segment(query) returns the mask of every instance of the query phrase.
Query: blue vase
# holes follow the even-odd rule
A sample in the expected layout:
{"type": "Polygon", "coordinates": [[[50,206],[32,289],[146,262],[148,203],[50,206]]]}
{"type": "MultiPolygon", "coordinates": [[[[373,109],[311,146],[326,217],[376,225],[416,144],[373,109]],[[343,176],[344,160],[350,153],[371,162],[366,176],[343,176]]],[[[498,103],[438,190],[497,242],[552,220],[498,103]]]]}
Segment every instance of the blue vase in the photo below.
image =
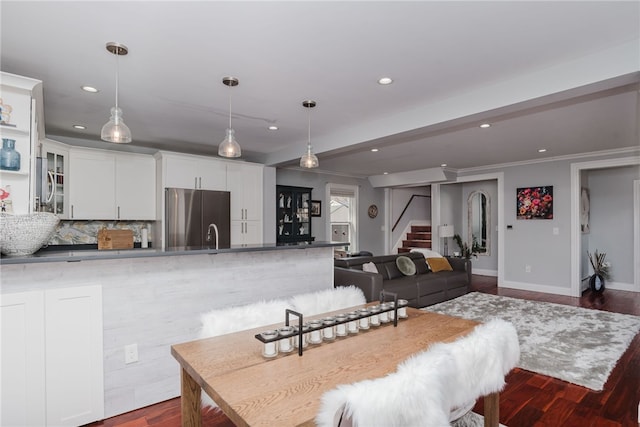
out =
{"type": "Polygon", "coordinates": [[[6,138],[2,138],[3,145],[0,151],[0,170],[16,171],[20,171],[21,161],[20,155],[15,149],[15,140],[6,138]]]}

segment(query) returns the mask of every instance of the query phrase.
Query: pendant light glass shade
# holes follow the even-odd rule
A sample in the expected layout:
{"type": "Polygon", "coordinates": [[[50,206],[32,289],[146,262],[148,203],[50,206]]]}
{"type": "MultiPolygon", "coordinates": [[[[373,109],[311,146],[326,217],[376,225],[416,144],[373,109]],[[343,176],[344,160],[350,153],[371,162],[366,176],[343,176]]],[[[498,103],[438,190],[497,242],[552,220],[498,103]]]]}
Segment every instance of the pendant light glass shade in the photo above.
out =
{"type": "Polygon", "coordinates": [[[132,141],[131,131],[122,119],[122,111],[118,106],[119,78],[118,58],[119,56],[128,54],[128,48],[122,44],[111,42],[106,44],[106,49],[111,53],[116,55],[116,92],[115,107],[111,107],[111,116],[108,122],[102,127],[101,134],[101,139],[108,142],[117,143],[128,143],[132,141]]]}
{"type": "Polygon", "coordinates": [[[310,109],[316,106],[316,102],[311,100],[306,100],[308,101],[303,101],[302,105],[308,109],[308,135],[307,150],[305,154],[300,158],[300,167],[307,168],[315,168],[319,166],[319,161],[316,155],[312,151],[310,140],[310,109]]]}
{"type": "Polygon", "coordinates": [[[101,132],[101,139],[108,142],[117,143],[129,143],[132,139],[130,130],[122,119],[122,110],[117,107],[111,107],[111,116],[109,122],[104,125],[101,132]]]}
{"type": "Polygon", "coordinates": [[[225,157],[232,158],[241,156],[241,148],[234,136],[235,132],[231,127],[226,130],[226,136],[224,140],[220,144],[218,148],[218,155],[225,157]]]}
{"type": "MultiPolygon", "coordinates": [[[[241,148],[235,137],[235,132],[231,125],[231,92],[229,92],[229,126],[226,131],[226,135],[223,141],[219,144],[218,151],[218,155],[223,157],[232,158],[241,157],[241,148]]],[[[231,88],[239,84],[239,80],[234,77],[223,77],[223,83],[231,88]]]]}

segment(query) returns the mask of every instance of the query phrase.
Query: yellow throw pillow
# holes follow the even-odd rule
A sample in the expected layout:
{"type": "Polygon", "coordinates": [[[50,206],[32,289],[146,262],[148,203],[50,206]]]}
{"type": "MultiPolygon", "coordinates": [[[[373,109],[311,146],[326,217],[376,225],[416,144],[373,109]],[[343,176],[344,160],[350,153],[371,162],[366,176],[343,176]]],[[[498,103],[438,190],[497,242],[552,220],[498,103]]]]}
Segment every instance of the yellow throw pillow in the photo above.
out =
{"type": "Polygon", "coordinates": [[[438,257],[436,258],[428,258],[426,259],[432,272],[449,271],[453,271],[453,270],[447,259],[443,257],[438,257]]]}

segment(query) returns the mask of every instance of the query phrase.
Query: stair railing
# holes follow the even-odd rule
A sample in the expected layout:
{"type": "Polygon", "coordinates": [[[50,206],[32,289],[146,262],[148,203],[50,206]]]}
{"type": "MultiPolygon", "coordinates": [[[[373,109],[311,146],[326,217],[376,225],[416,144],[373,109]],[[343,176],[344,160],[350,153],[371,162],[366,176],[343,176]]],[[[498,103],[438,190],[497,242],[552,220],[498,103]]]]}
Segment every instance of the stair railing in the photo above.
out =
{"type": "Polygon", "coordinates": [[[414,198],[419,197],[431,198],[432,197],[427,195],[413,194],[405,206],[400,215],[394,224],[392,228],[392,232],[394,231],[404,215],[414,198]]]}

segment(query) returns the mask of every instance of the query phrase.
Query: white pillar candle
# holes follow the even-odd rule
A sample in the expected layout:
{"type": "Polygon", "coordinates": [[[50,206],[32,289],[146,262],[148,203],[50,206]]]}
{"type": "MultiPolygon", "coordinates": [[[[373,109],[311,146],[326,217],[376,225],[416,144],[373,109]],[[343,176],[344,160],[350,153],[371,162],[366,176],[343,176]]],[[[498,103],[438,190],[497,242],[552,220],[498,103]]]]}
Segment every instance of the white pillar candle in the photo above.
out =
{"type": "MultiPolygon", "coordinates": [[[[262,355],[265,357],[275,357],[277,354],[277,341],[268,342],[264,343],[263,348],[262,355]]],[[[278,332],[274,330],[270,330],[262,333],[261,334],[263,338],[269,340],[274,339],[278,336],[278,332]]]]}
{"type": "MultiPolygon", "coordinates": [[[[347,334],[347,327],[346,323],[340,323],[336,325],[336,335],[339,336],[346,336],[347,334]]],[[[336,316],[336,321],[339,322],[344,322],[348,319],[347,315],[343,314],[340,314],[336,316]]]]}
{"type": "Polygon", "coordinates": [[[294,331],[293,326],[286,326],[278,329],[279,335],[286,336],[278,341],[279,352],[284,353],[292,352],[293,348],[292,341],[292,337],[286,335],[291,335],[294,331]]]}
{"type": "Polygon", "coordinates": [[[359,316],[364,316],[359,319],[359,328],[364,330],[369,329],[369,317],[368,317],[370,313],[368,309],[364,308],[363,309],[359,309],[358,312],[359,316]]]}
{"type": "Polygon", "coordinates": [[[348,315],[348,319],[350,320],[348,323],[348,332],[353,334],[358,333],[359,328],[358,327],[358,322],[357,317],[358,319],[358,313],[356,312],[350,312],[348,315]]]}
{"type": "MultiPolygon", "coordinates": [[[[379,313],[379,319],[381,323],[388,323],[389,321],[389,316],[387,311],[386,311],[379,313]]],[[[384,303],[380,305],[381,310],[386,310],[389,308],[389,304],[388,303],[384,303]]]]}
{"type": "Polygon", "coordinates": [[[336,318],[330,317],[323,319],[323,325],[325,326],[323,330],[323,339],[326,341],[330,341],[335,339],[335,333],[334,329],[335,319],[336,318]]]}
{"type": "Polygon", "coordinates": [[[316,320],[309,322],[309,326],[311,330],[309,336],[309,342],[312,344],[318,344],[322,342],[322,333],[321,329],[314,329],[316,328],[320,328],[322,325],[322,321],[316,320]]]}
{"type": "Polygon", "coordinates": [[[403,299],[399,299],[398,302],[398,316],[401,318],[407,318],[407,310],[406,308],[408,304],[408,301],[403,299]]]}
{"type": "Polygon", "coordinates": [[[380,307],[381,306],[377,305],[370,307],[369,310],[372,314],[370,317],[370,325],[373,326],[378,326],[380,325],[380,321],[379,317],[380,307]]]}

